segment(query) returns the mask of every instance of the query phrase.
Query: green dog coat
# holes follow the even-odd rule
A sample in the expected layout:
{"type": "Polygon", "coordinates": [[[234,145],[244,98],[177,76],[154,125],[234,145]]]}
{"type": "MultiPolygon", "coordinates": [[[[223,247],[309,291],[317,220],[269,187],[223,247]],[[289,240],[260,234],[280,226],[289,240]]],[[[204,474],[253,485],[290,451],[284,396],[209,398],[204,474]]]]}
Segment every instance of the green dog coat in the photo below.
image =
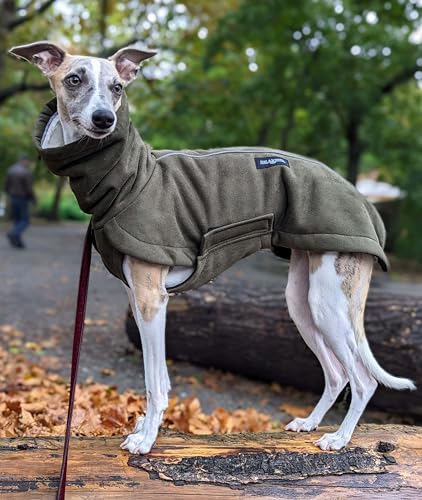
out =
{"type": "Polygon", "coordinates": [[[385,229],[377,210],[348,182],[321,162],[288,152],[273,149],[244,147],[204,150],[152,150],[142,139],[130,121],[126,98],[117,113],[117,123],[115,131],[103,140],[87,138],[64,146],[57,114],[57,104],[54,98],[42,111],[34,133],[36,147],[53,174],[69,177],[71,187],[83,211],[92,215],[91,222],[97,248],[107,269],[126,283],[122,267],[124,254],[144,261],[169,266],[190,266],[195,269],[192,275],[180,285],[170,288],[170,292],[181,292],[198,287],[214,278],[237,261],[262,249],[269,249],[279,256],[288,257],[292,248],[324,252],[361,252],[374,255],[385,271],[389,264],[384,253],[385,229]]]}

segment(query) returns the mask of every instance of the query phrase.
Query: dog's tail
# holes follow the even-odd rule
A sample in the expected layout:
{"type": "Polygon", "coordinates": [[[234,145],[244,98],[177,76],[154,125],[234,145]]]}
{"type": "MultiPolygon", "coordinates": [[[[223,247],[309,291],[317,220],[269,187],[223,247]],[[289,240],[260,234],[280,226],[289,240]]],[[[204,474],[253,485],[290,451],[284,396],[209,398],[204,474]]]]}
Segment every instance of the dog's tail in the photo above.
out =
{"type": "Polygon", "coordinates": [[[380,383],[387,387],[399,390],[403,390],[407,389],[414,390],[417,388],[412,380],[405,378],[396,377],[390,374],[379,365],[372,352],[365,335],[359,334],[361,335],[356,335],[356,340],[360,356],[365,366],[374,378],[380,383]]]}

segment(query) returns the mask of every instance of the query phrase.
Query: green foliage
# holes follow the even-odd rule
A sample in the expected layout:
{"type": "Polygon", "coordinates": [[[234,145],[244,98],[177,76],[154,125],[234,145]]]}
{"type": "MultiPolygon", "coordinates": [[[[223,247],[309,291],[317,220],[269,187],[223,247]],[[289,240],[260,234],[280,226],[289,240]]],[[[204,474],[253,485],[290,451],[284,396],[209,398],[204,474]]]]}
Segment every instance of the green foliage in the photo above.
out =
{"type": "Polygon", "coordinates": [[[369,117],[365,132],[370,140],[373,153],[378,160],[378,165],[383,179],[401,187],[405,195],[400,207],[399,220],[399,236],[396,242],[396,251],[400,256],[420,259],[422,255],[422,244],[420,216],[422,212],[422,162],[421,158],[422,148],[422,92],[409,83],[396,91],[383,101],[381,106],[369,117]],[[382,122],[382,127],[378,126],[382,122]]]}
{"type": "MultiPolygon", "coordinates": [[[[82,212],[74,196],[71,192],[65,192],[60,199],[59,208],[59,219],[62,220],[85,221],[90,219],[90,216],[82,212]]],[[[53,203],[54,193],[52,192],[43,195],[39,201],[37,207],[37,215],[48,219],[50,216],[53,203]]]]}
{"type": "Polygon", "coordinates": [[[1,109],[0,120],[0,185],[2,185],[3,180],[7,167],[15,163],[19,154],[24,152],[30,155],[35,162],[36,155],[34,150],[30,131],[32,128],[35,118],[39,112],[39,105],[33,101],[30,95],[26,95],[16,99],[9,99],[1,109]]]}

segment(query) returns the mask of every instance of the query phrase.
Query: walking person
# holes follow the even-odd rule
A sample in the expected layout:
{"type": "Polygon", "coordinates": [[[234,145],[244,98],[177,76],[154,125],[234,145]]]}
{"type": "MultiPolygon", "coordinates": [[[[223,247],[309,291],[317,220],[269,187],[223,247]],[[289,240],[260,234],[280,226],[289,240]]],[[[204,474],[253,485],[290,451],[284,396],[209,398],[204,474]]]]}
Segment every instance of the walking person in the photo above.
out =
{"type": "Polygon", "coordinates": [[[33,190],[33,181],[30,168],[31,162],[29,156],[25,154],[21,154],[17,163],[8,168],[5,184],[5,191],[9,197],[11,218],[13,222],[13,226],[7,235],[11,245],[16,248],[26,248],[21,237],[23,232],[28,226],[30,221],[29,210],[29,202],[35,203],[36,199],[33,190]]]}

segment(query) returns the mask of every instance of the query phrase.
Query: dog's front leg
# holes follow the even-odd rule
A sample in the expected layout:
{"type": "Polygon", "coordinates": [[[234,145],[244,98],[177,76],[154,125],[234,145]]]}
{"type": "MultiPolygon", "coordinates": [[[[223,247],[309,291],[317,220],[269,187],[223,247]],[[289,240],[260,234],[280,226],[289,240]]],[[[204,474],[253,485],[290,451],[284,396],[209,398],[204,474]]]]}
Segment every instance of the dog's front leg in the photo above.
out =
{"type": "Polygon", "coordinates": [[[165,357],[165,334],[166,312],[168,297],[165,287],[165,278],[169,269],[160,265],[149,264],[135,259],[126,257],[124,263],[125,276],[129,286],[127,290],[134,317],[140,333],[143,352],[147,406],[145,419],[139,419],[133,433],[128,436],[120,447],[132,453],[148,453],[155,442],[164,412],[168,405],[168,393],[170,386],[165,357]]]}

